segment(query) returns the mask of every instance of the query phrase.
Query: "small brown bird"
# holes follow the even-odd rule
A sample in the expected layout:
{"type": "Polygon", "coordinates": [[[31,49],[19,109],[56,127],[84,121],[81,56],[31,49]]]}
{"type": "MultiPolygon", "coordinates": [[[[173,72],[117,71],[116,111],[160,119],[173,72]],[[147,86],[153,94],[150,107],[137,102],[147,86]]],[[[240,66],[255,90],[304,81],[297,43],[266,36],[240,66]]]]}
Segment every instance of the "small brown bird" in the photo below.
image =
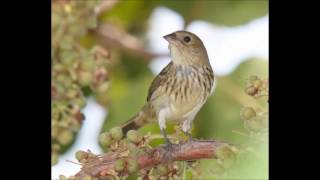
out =
{"type": "Polygon", "coordinates": [[[125,133],[131,129],[137,129],[147,123],[156,120],[158,121],[161,131],[168,145],[171,144],[166,134],[166,120],[173,120],[182,123],[182,130],[191,138],[191,133],[190,133],[192,122],[194,118],[207,99],[213,92],[215,79],[208,57],[207,52],[201,40],[195,34],[185,31],[177,31],[173,33],[165,36],[164,37],[169,43],[171,62],[156,76],[151,85],[148,92],[147,101],[139,113],[122,126],[124,133],[125,133]]]}

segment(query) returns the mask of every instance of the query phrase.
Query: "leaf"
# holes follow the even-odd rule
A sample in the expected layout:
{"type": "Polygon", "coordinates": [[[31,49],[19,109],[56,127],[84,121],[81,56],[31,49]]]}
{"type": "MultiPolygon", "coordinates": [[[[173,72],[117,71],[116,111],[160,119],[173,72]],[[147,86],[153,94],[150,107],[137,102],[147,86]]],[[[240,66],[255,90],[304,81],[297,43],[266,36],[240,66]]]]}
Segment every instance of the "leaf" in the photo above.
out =
{"type": "Polygon", "coordinates": [[[243,0],[239,1],[233,0],[223,0],[225,1],[217,0],[204,0],[200,1],[196,0],[188,0],[190,1],[182,0],[171,1],[167,0],[161,0],[159,1],[153,1],[155,4],[155,6],[165,6],[181,14],[185,19],[188,23],[194,20],[203,20],[211,22],[216,24],[230,26],[234,26],[242,24],[259,17],[266,15],[268,12],[268,0],[243,0]]]}

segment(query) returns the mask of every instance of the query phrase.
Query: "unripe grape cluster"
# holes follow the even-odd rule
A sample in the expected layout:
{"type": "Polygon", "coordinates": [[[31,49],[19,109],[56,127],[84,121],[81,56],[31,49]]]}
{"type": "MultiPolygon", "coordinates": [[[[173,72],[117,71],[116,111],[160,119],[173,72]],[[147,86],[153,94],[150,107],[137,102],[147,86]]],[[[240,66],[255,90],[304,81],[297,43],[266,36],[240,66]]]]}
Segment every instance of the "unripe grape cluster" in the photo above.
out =
{"type": "Polygon", "coordinates": [[[253,75],[254,76],[250,76],[247,82],[246,88],[245,90],[246,94],[251,95],[249,96],[257,97],[264,96],[268,95],[268,90],[269,92],[268,85],[268,80],[266,79],[262,79],[257,76],[253,75]]]}
{"type": "MultiPolygon", "coordinates": [[[[139,179],[144,179],[177,180],[181,179],[184,169],[183,167],[185,162],[181,161],[175,161],[164,164],[160,164],[150,169],[139,169],[138,157],[145,156],[152,153],[153,149],[149,144],[152,139],[150,134],[142,135],[139,131],[133,130],[128,131],[124,137],[121,127],[114,127],[108,131],[102,133],[99,138],[99,142],[105,151],[106,153],[102,155],[96,155],[89,151],[84,151],[80,150],[75,153],[75,157],[82,166],[82,170],[90,168],[98,163],[102,163],[103,159],[109,159],[113,157],[117,157],[113,161],[112,169],[94,176],[85,173],[85,178],[98,179],[125,179],[134,174],[139,179]]],[[[221,171],[225,171],[233,165],[237,157],[237,149],[234,147],[226,144],[216,149],[216,154],[215,161],[217,165],[215,169],[220,168],[221,171]]],[[[78,178],[78,174],[69,178],[67,180],[78,178]]],[[[66,177],[61,174],[60,179],[66,179],[66,177]]],[[[84,178],[83,173],[80,178],[84,178]]],[[[109,164],[104,162],[103,164],[109,164]]]]}
{"type": "MultiPolygon", "coordinates": [[[[181,162],[173,162],[166,164],[162,164],[155,167],[152,171],[143,169],[139,169],[139,165],[136,157],[141,155],[145,155],[152,152],[152,147],[149,145],[150,139],[148,134],[144,136],[139,132],[134,130],[128,131],[125,137],[120,127],[114,127],[108,131],[101,134],[99,138],[99,143],[107,153],[110,152],[118,157],[114,162],[113,169],[107,173],[96,176],[84,175],[88,178],[97,179],[117,179],[126,178],[130,175],[137,174],[140,179],[146,178],[147,177],[157,179],[179,179],[181,172],[181,162]]],[[[83,166],[82,169],[89,167],[103,159],[103,155],[96,155],[89,151],[84,151],[80,150],[75,153],[75,156],[79,163],[83,166]]],[[[73,176],[68,178],[60,174],[60,179],[74,179],[77,177],[73,176]]]]}
{"type": "Polygon", "coordinates": [[[241,117],[244,121],[244,127],[250,131],[255,132],[265,132],[268,128],[268,114],[269,113],[265,112],[258,111],[251,107],[243,107],[240,113],[241,117]]]}
{"type": "Polygon", "coordinates": [[[107,64],[109,56],[109,51],[97,46],[90,48],[84,48],[79,41],[85,34],[87,30],[95,27],[97,23],[97,17],[94,15],[93,10],[98,1],[54,1],[52,4],[52,38],[53,42],[52,47],[52,80],[51,84],[52,100],[52,115],[51,119],[52,125],[52,165],[56,164],[58,159],[58,154],[70,145],[81,126],[82,122],[85,118],[81,111],[86,106],[86,99],[84,95],[84,89],[89,88],[94,93],[104,93],[107,91],[109,84],[107,70],[107,64]]]}
{"type": "MultiPolygon", "coordinates": [[[[244,127],[250,131],[255,132],[265,132],[268,128],[268,112],[264,112],[259,109],[256,109],[252,107],[243,107],[240,113],[241,118],[244,120],[244,127]]],[[[258,98],[262,96],[268,96],[268,90],[269,92],[268,85],[268,81],[267,79],[263,79],[259,77],[254,75],[255,76],[250,76],[247,82],[246,90],[245,90],[247,94],[256,98],[258,98]]]]}

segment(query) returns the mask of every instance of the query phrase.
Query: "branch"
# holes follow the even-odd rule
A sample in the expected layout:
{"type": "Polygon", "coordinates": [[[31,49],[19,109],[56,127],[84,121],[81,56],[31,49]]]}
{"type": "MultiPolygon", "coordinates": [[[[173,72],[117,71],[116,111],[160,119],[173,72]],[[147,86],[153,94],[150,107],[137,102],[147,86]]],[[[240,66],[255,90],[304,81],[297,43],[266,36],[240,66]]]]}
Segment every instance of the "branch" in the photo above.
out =
{"type": "Polygon", "coordinates": [[[110,23],[105,23],[100,25],[93,31],[94,33],[100,41],[100,44],[105,47],[108,48],[112,47],[113,48],[117,48],[122,49],[134,55],[141,57],[143,61],[148,62],[153,58],[157,57],[161,57],[168,56],[168,54],[156,54],[149,51],[145,50],[144,44],[142,40],[128,33],[124,30],[110,23]]]}
{"type": "MultiPolygon", "coordinates": [[[[133,157],[134,156],[129,157],[137,162],[138,166],[138,170],[144,169],[148,170],[160,164],[165,164],[169,162],[176,161],[180,161],[195,160],[209,158],[217,158],[217,149],[223,146],[228,144],[220,142],[213,140],[195,140],[195,139],[182,144],[174,144],[171,150],[169,151],[163,146],[152,148],[147,153],[133,157]]],[[[128,157],[128,152],[124,151],[122,153],[116,152],[110,152],[99,156],[95,156],[87,159],[87,163],[84,163],[80,171],[75,175],[76,179],[80,178],[81,179],[88,175],[94,177],[98,177],[105,176],[109,174],[113,175],[117,172],[114,171],[115,165],[116,160],[124,157],[128,157]]],[[[121,175],[129,174],[129,173],[126,167],[121,173],[121,175]]]]}

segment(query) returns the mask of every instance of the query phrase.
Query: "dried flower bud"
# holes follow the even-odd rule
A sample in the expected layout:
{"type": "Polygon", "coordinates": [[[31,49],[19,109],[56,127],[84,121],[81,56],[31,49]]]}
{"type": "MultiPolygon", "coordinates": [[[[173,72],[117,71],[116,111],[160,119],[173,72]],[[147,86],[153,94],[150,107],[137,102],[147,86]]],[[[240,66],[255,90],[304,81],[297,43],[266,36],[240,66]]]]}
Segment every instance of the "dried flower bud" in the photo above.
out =
{"type": "Polygon", "coordinates": [[[254,88],[256,87],[250,86],[245,90],[246,94],[247,94],[251,96],[253,96],[257,94],[258,93],[258,89],[254,88]]]}

